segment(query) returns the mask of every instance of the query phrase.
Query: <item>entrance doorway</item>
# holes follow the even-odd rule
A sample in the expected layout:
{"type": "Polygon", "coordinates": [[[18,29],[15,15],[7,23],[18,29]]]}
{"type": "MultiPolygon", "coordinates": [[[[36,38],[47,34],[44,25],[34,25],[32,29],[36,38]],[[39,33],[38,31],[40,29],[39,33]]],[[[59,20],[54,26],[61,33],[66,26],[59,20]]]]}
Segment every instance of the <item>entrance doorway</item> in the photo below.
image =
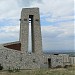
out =
{"type": "Polygon", "coordinates": [[[48,68],[51,68],[51,58],[48,58],[48,68]]]}

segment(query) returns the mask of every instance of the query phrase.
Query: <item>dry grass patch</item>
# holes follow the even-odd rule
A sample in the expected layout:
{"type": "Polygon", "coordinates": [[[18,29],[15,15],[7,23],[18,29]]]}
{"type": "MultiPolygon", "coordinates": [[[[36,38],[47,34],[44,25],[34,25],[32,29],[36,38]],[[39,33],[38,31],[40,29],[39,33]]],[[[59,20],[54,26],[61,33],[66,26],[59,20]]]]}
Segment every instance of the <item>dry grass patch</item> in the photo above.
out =
{"type": "Polygon", "coordinates": [[[68,67],[70,68],[65,68],[51,69],[42,69],[28,70],[21,70],[18,72],[12,72],[4,71],[0,71],[0,75],[75,75],[75,67],[68,67]]]}

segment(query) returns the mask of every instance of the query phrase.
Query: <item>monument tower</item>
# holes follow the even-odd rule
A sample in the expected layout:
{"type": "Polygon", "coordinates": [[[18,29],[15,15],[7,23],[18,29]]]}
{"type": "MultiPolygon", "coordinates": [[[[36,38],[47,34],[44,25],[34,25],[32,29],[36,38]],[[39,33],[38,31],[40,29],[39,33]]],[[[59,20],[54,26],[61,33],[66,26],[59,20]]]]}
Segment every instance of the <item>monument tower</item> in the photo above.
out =
{"type": "Polygon", "coordinates": [[[31,22],[31,41],[32,45],[31,43],[32,47],[32,53],[39,54],[41,54],[42,48],[42,42],[41,33],[40,20],[39,8],[23,8],[21,13],[21,17],[20,21],[21,19],[20,30],[21,28],[20,33],[20,37],[21,45],[21,49],[23,53],[27,53],[28,51],[28,44],[29,30],[29,22],[31,22]]]}

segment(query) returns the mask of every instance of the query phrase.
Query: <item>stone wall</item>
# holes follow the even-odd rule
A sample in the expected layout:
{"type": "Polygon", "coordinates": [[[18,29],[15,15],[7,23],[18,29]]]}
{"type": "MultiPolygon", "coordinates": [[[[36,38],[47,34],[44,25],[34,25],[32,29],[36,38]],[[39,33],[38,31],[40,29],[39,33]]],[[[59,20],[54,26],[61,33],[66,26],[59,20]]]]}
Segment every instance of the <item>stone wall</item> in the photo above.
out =
{"type": "Polygon", "coordinates": [[[9,68],[14,69],[18,69],[16,68],[21,69],[29,69],[40,68],[40,63],[41,65],[39,57],[36,55],[32,53],[31,54],[27,53],[28,54],[23,53],[20,51],[15,50],[6,48],[1,45],[0,46],[0,64],[3,66],[4,70],[8,70],[9,68]]]}
{"type": "Polygon", "coordinates": [[[3,47],[5,46],[0,45],[0,63],[3,67],[5,69],[13,68],[17,68],[21,67],[19,63],[21,62],[20,59],[21,59],[21,55],[20,51],[10,49],[3,47]]]}
{"type": "Polygon", "coordinates": [[[60,54],[56,55],[52,55],[51,57],[52,61],[51,59],[52,67],[56,67],[59,66],[64,67],[66,65],[70,65],[69,55],[67,54],[60,54]]]}
{"type": "Polygon", "coordinates": [[[70,57],[70,62],[71,66],[73,64],[75,64],[75,57],[70,57]]]}
{"type": "Polygon", "coordinates": [[[68,54],[55,54],[57,55],[53,54],[44,54],[43,56],[44,62],[44,66],[42,67],[48,68],[49,66],[48,58],[49,59],[51,59],[51,66],[50,67],[52,68],[60,66],[60,67],[64,67],[66,65],[70,65],[70,63],[71,63],[75,60],[71,59],[70,61],[70,58],[68,54]]]}
{"type": "Polygon", "coordinates": [[[69,55],[65,54],[54,55],[52,54],[42,54],[41,56],[42,58],[40,62],[39,56],[34,53],[26,53],[28,54],[24,53],[23,53],[20,51],[15,50],[6,48],[2,45],[0,45],[0,64],[3,66],[4,70],[8,70],[9,68],[12,69],[18,69],[16,68],[21,69],[28,69],[43,68],[48,68],[49,67],[48,63],[48,59],[51,59],[51,65],[52,69],[54,67],[60,66],[59,65],[63,67],[66,65],[74,64],[74,57],[69,57],[69,55]]]}

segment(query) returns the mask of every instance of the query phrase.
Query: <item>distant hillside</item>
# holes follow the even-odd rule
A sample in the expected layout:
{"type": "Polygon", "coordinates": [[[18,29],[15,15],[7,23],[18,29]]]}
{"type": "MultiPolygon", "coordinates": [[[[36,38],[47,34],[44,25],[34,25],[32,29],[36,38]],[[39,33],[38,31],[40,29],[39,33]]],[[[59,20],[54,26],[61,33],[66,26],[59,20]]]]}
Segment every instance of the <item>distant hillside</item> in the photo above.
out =
{"type": "Polygon", "coordinates": [[[70,56],[75,57],[75,52],[71,52],[73,53],[70,53],[70,56]]]}
{"type": "Polygon", "coordinates": [[[50,54],[68,54],[73,57],[75,57],[75,52],[65,51],[66,52],[56,51],[58,52],[50,51],[52,52],[48,51],[50,52],[45,52],[43,53],[50,54]]]}

